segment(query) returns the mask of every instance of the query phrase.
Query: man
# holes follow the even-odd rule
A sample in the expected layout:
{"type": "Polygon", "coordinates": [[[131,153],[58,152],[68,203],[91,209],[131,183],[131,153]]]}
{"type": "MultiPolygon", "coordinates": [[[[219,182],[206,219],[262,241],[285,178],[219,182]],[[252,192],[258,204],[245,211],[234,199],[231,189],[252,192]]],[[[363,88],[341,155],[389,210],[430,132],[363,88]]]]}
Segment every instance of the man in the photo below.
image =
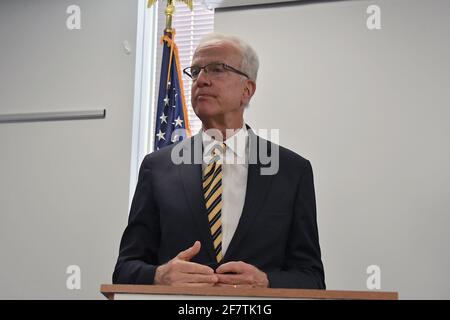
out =
{"type": "Polygon", "coordinates": [[[325,289],[324,275],[317,230],[315,197],[312,168],[308,161],[295,153],[259,137],[245,124],[243,117],[244,110],[255,92],[258,66],[258,57],[249,45],[236,37],[213,34],[204,39],[196,49],[191,66],[184,71],[193,79],[192,94],[192,105],[203,126],[202,131],[191,138],[147,155],[142,164],[127,227],[122,238],[119,256],[113,276],[113,283],[180,285],[189,286],[276,287],[325,289]],[[268,163],[260,160],[261,150],[266,150],[278,163],[277,170],[271,174],[262,173],[268,163]],[[179,157],[190,160],[179,163],[179,157]],[[224,160],[235,159],[231,164],[224,160]]]}

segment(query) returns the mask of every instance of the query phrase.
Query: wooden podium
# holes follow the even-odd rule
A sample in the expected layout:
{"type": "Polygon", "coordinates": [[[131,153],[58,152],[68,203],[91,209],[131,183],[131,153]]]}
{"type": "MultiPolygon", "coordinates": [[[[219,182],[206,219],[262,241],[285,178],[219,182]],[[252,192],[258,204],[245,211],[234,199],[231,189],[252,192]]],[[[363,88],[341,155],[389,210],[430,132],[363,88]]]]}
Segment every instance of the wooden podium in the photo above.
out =
{"type": "Polygon", "coordinates": [[[298,289],[253,288],[221,288],[217,287],[203,288],[177,287],[154,285],[118,285],[102,284],[100,290],[102,294],[111,300],[174,300],[185,299],[189,300],[200,299],[255,299],[259,300],[268,299],[322,299],[345,300],[398,300],[398,292],[366,291],[346,291],[324,290],[298,289]]]}

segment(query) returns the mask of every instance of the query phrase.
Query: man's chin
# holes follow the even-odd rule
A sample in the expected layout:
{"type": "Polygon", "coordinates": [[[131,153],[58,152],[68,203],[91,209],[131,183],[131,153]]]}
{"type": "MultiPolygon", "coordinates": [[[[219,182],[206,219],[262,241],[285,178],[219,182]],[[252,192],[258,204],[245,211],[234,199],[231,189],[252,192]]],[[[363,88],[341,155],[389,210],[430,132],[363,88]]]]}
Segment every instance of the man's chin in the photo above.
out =
{"type": "Polygon", "coordinates": [[[217,108],[214,106],[210,104],[202,103],[198,103],[196,107],[194,110],[197,116],[203,121],[205,121],[216,116],[217,116],[218,112],[217,108]]]}

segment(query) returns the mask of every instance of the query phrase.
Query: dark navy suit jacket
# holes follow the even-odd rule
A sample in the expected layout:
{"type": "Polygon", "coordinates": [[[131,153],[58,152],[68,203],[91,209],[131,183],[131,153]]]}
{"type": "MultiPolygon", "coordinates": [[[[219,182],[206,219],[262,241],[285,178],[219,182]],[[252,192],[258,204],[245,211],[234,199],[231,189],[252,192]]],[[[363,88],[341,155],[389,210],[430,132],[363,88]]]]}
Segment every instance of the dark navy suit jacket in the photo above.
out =
{"type": "MultiPolygon", "coordinates": [[[[259,137],[248,127],[250,156],[259,154],[259,150],[263,147],[272,157],[279,153],[279,171],[273,175],[261,175],[261,169],[270,165],[261,160],[259,156],[250,160],[245,201],[239,224],[221,263],[232,261],[242,261],[253,265],[267,273],[270,287],[287,288],[304,288],[325,289],[324,273],[319,243],[313,174],[310,162],[293,152],[259,137]]],[[[200,133],[190,138],[147,155],[141,165],[139,177],[130,212],[128,224],[121,240],[119,256],[113,275],[113,283],[130,284],[153,284],[156,267],[167,262],[180,252],[191,246],[197,239],[202,243],[201,250],[191,261],[216,267],[212,238],[209,229],[201,183],[202,169],[202,139],[200,133]],[[174,147],[181,156],[190,157],[190,163],[176,164],[171,161],[171,154],[174,147]]]]}

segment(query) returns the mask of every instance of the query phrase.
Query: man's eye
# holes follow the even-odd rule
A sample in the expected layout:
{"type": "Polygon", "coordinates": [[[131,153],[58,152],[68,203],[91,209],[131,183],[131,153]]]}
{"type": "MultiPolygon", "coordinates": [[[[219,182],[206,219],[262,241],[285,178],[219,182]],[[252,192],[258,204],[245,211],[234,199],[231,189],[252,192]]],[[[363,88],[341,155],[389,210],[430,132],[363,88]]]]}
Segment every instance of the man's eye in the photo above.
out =
{"type": "Polygon", "coordinates": [[[198,75],[200,71],[200,69],[198,68],[192,68],[191,71],[192,76],[198,76],[198,75]]]}
{"type": "Polygon", "coordinates": [[[220,66],[215,66],[212,68],[212,72],[216,73],[220,73],[223,72],[223,68],[220,66]]]}

